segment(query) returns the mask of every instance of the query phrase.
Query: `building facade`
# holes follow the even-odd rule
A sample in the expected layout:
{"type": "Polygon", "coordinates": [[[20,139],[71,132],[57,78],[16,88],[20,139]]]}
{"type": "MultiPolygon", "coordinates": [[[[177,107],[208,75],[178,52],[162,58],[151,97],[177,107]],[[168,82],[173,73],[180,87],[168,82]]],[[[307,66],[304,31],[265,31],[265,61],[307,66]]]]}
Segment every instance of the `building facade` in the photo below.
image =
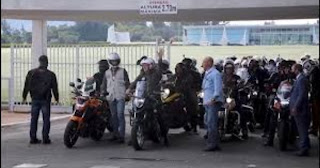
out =
{"type": "Polygon", "coordinates": [[[270,25],[252,26],[220,25],[213,25],[191,26],[184,26],[183,41],[185,45],[319,45],[319,24],[307,24],[305,25],[270,25]]]}

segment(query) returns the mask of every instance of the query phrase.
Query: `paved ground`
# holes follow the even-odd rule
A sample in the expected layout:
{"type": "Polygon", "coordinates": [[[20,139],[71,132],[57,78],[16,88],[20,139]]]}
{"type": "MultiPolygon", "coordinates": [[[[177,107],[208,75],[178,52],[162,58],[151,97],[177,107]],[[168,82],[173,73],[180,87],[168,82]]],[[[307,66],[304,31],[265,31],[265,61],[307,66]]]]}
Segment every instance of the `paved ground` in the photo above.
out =
{"type": "MultiPolygon", "coordinates": [[[[20,123],[29,122],[31,117],[30,113],[22,112],[9,112],[5,110],[1,110],[1,125],[11,125],[16,123],[20,123]]],[[[65,116],[70,116],[67,114],[63,114],[51,113],[51,119],[59,118],[65,116]]],[[[40,112],[39,120],[42,120],[42,115],[40,112]]]]}
{"type": "MultiPolygon", "coordinates": [[[[301,158],[293,156],[293,151],[283,152],[278,151],[278,147],[272,148],[266,148],[261,145],[261,137],[257,134],[253,134],[250,139],[244,142],[227,142],[222,144],[223,151],[214,153],[209,153],[201,152],[204,146],[204,142],[202,138],[203,132],[199,135],[190,135],[178,130],[172,131],[170,137],[171,146],[168,148],[150,143],[148,143],[145,151],[134,151],[131,146],[115,144],[107,141],[108,134],[99,142],[95,142],[89,139],[80,139],[74,149],[67,149],[63,144],[62,138],[67,119],[52,121],[51,138],[54,144],[48,145],[29,145],[28,130],[28,126],[13,126],[1,128],[1,168],[8,168],[25,163],[44,164],[49,168],[90,168],[99,166],[129,168],[227,168],[246,168],[250,165],[259,168],[319,168],[319,144],[317,138],[312,137],[312,146],[311,157],[301,158]]],[[[128,125],[127,136],[130,130],[128,125]]]]}

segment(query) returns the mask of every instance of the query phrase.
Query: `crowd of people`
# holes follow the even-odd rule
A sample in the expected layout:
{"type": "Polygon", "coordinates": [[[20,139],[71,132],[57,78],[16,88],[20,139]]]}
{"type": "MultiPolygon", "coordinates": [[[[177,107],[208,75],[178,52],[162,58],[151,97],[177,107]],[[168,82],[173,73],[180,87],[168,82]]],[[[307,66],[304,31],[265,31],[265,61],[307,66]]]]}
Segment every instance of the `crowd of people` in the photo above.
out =
{"type": "MultiPolygon", "coordinates": [[[[185,58],[175,66],[175,73],[170,71],[170,64],[168,60],[162,59],[164,51],[160,50],[158,53],[158,61],[144,55],[136,64],[141,66],[141,71],[138,77],[134,81],[130,83],[127,71],[121,67],[121,60],[119,54],[115,53],[111,53],[108,59],[99,61],[99,72],[92,76],[96,79],[97,89],[101,95],[105,95],[109,104],[112,116],[113,132],[110,140],[125,144],[125,134],[126,126],[124,111],[125,113],[125,103],[133,92],[137,81],[142,77],[146,78],[147,86],[146,94],[150,94],[155,91],[160,91],[159,83],[163,81],[175,81],[175,86],[177,90],[185,95],[186,107],[188,118],[191,124],[191,130],[196,133],[199,119],[198,93],[203,91],[203,103],[205,110],[205,114],[203,118],[204,125],[207,130],[206,140],[207,144],[205,151],[214,151],[221,150],[220,141],[218,130],[218,111],[223,107],[226,95],[234,97],[237,103],[235,108],[239,111],[242,116],[240,107],[242,102],[238,95],[238,89],[239,83],[251,84],[258,89],[259,95],[264,94],[268,98],[259,98],[255,104],[254,110],[266,111],[257,113],[256,119],[260,128],[263,128],[264,146],[272,146],[275,133],[275,124],[276,118],[272,117],[270,110],[268,110],[270,97],[274,96],[274,90],[277,90],[281,82],[287,80],[294,82],[293,88],[290,101],[290,111],[295,120],[300,139],[298,156],[306,156],[310,147],[309,134],[317,135],[319,131],[320,79],[319,60],[315,59],[313,61],[309,55],[302,57],[300,61],[290,60],[286,60],[280,57],[273,59],[268,59],[264,57],[255,57],[251,56],[240,58],[234,57],[230,57],[225,60],[215,60],[211,57],[207,57],[202,61],[203,74],[196,68],[197,62],[193,59],[185,58]],[[168,79],[163,79],[163,74],[167,75],[168,79]]],[[[26,79],[23,94],[23,98],[25,102],[28,93],[30,92],[32,100],[31,120],[30,139],[32,144],[40,143],[36,136],[38,116],[41,109],[44,118],[43,137],[44,143],[48,144],[51,142],[49,138],[50,122],[50,112],[51,92],[53,91],[56,101],[59,101],[57,82],[55,74],[47,69],[48,64],[48,60],[46,56],[41,56],[39,60],[40,64],[39,68],[34,69],[29,72],[26,79]]],[[[243,139],[248,139],[247,120],[249,118],[241,117],[241,130],[243,139]]]]}

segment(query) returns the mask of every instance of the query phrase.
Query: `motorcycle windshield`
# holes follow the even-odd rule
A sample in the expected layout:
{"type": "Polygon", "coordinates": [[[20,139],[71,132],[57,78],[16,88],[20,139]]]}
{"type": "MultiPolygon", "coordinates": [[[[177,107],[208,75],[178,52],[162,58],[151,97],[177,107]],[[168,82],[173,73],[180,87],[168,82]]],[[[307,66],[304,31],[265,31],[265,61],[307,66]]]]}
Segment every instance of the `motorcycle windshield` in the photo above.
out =
{"type": "Polygon", "coordinates": [[[138,98],[144,98],[145,91],[146,87],[146,81],[142,80],[143,81],[139,81],[137,82],[135,91],[134,96],[138,98]]]}
{"type": "Polygon", "coordinates": [[[95,78],[90,78],[84,82],[84,84],[82,88],[83,96],[90,96],[91,93],[95,91],[96,87],[96,83],[94,79],[95,78]]]}

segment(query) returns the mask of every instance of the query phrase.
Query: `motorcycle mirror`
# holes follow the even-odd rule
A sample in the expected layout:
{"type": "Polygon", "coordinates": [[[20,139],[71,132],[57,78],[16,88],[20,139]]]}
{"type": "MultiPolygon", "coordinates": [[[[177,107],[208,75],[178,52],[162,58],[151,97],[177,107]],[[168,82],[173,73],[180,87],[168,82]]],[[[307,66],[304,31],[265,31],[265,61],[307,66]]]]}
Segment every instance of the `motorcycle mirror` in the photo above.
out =
{"type": "Polygon", "coordinates": [[[77,89],[81,89],[82,85],[79,85],[78,84],[77,89]]]}
{"type": "Polygon", "coordinates": [[[75,83],[73,82],[71,82],[70,81],[69,86],[74,87],[75,87],[75,83]]]}
{"type": "Polygon", "coordinates": [[[77,78],[77,82],[80,83],[82,82],[80,78],[77,78]]]}

